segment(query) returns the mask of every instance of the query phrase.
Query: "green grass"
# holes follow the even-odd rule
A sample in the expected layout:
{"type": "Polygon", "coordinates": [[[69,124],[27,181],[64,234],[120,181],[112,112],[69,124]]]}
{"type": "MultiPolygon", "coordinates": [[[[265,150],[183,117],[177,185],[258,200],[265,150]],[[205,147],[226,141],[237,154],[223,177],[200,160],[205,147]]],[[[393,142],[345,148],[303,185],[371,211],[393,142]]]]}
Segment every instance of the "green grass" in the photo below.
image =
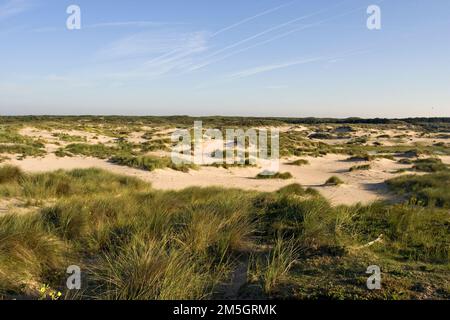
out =
{"type": "Polygon", "coordinates": [[[436,158],[429,158],[425,159],[419,159],[414,161],[413,170],[425,172],[433,172],[444,171],[448,169],[448,166],[441,161],[440,159],[436,158]]]}
{"type": "Polygon", "coordinates": [[[335,185],[335,186],[339,185],[344,184],[344,181],[338,177],[337,176],[333,176],[329,178],[325,183],[327,185],[335,185]]]}
{"type": "Polygon", "coordinates": [[[347,161],[371,161],[375,158],[373,156],[366,154],[361,154],[357,155],[354,155],[348,158],[347,161]]]}
{"type": "Polygon", "coordinates": [[[289,165],[298,166],[308,165],[309,163],[309,161],[305,159],[297,159],[299,160],[295,160],[291,162],[286,163],[289,165]]]}
{"type": "Polygon", "coordinates": [[[436,154],[445,155],[450,155],[450,149],[445,145],[420,145],[413,147],[409,145],[398,144],[393,146],[375,145],[364,145],[366,139],[353,139],[350,143],[346,143],[331,145],[325,143],[312,140],[307,137],[301,132],[292,131],[284,133],[280,135],[280,155],[285,156],[310,156],[319,157],[330,153],[350,155],[349,161],[370,161],[378,157],[390,158],[391,159],[395,156],[401,156],[414,157],[420,155],[432,155],[436,154]]]}
{"type": "Polygon", "coordinates": [[[2,184],[10,182],[20,181],[24,176],[23,172],[17,167],[9,165],[5,165],[5,166],[0,167],[0,184],[2,184]]]}
{"type": "Polygon", "coordinates": [[[296,244],[294,240],[286,240],[282,238],[278,238],[275,242],[272,250],[268,253],[266,257],[260,257],[256,258],[253,256],[249,264],[250,269],[249,272],[254,281],[260,282],[264,292],[269,295],[276,289],[279,284],[287,279],[290,270],[297,259],[299,253],[296,244]]]}
{"type": "Polygon", "coordinates": [[[85,142],[87,141],[86,137],[74,135],[70,135],[65,133],[54,133],[51,135],[62,141],[67,142],[85,142]]]}
{"type": "Polygon", "coordinates": [[[42,156],[46,154],[45,150],[42,149],[44,144],[38,143],[30,145],[24,144],[1,145],[0,146],[0,153],[13,154],[20,154],[22,158],[23,157],[30,156],[42,156]]]}
{"type": "Polygon", "coordinates": [[[384,252],[401,257],[406,260],[411,260],[440,263],[448,263],[450,258],[449,226],[450,218],[444,209],[432,208],[414,208],[406,204],[387,206],[381,203],[376,203],[372,205],[364,207],[355,207],[351,222],[353,230],[363,242],[373,240],[381,234],[388,238],[388,242],[383,245],[377,247],[377,251],[384,252]]]}
{"type": "MultiPolygon", "coordinates": [[[[55,204],[42,208],[38,215],[26,216],[34,226],[28,231],[38,237],[67,245],[62,252],[64,257],[75,259],[69,261],[88,269],[92,287],[85,296],[111,299],[199,299],[211,294],[212,286],[226,273],[230,263],[228,255],[241,248],[252,230],[250,218],[244,214],[248,210],[245,205],[246,197],[242,192],[224,193],[213,189],[209,190],[191,189],[180,194],[172,193],[148,192],[148,186],[133,179],[108,174],[99,170],[79,170],[66,173],[26,176],[22,182],[11,180],[5,184],[19,183],[19,192],[15,196],[21,195],[59,199],[55,204]],[[69,191],[57,192],[54,187],[67,180],[72,181],[69,191]],[[86,264],[85,257],[97,257],[86,264]],[[36,228],[49,236],[37,232],[36,228]]],[[[51,281],[52,287],[63,288],[59,281],[64,269],[59,265],[59,273],[50,277],[42,270],[29,268],[24,261],[13,260],[19,267],[29,271],[26,282],[47,283],[51,281]]],[[[8,248],[19,247],[13,235],[20,235],[23,231],[15,229],[5,229],[2,245],[8,248]]],[[[51,250],[29,262],[44,267],[47,259],[60,259],[61,249],[51,250]]],[[[18,216],[0,217],[0,223],[11,220],[20,225],[26,217],[18,216]]],[[[0,263],[0,274],[7,274],[9,266],[0,263]]],[[[8,291],[24,294],[21,289],[7,285],[8,291]]],[[[19,245],[27,246],[35,240],[24,233],[27,242],[19,245]]],[[[11,255],[5,248],[4,255],[6,264],[11,255]]],[[[14,278],[22,276],[13,272],[14,278]]],[[[56,267],[52,263],[50,273],[56,267]]],[[[39,246],[29,248],[40,250],[39,246]]]]}
{"type": "Polygon", "coordinates": [[[367,164],[368,165],[362,165],[352,166],[349,170],[349,172],[357,171],[362,170],[369,170],[371,169],[371,165],[367,164]]]}
{"type": "MultiPolygon", "coordinates": [[[[71,144],[60,150],[59,151],[58,156],[71,155],[81,155],[95,157],[102,159],[106,159],[122,151],[118,148],[110,146],[107,146],[103,144],[94,144],[74,143],[76,144],[71,144]]],[[[128,146],[127,151],[131,150],[128,146]]]]}
{"type": "Polygon", "coordinates": [[[256,179],[280,179],[285,180],[293,178],[292,174],[290,172],[286,172],[280,173],[281,172],[277,172],[272,174],[264,173],[259,173],[256,177],[256,179]]]}
{"type": "MultiPolygon", "coordinates": [[[[281,155],[320,157],[330,153],[350,155],[353,161],[370,161],[379,157],[409,157],[414,169],[432,173],[422,176],[404,176],[387,182],[393,191],[404,197],[406,201],[400,204],[376,203],[369,205],[333,206],[315,190],[293,183],[271,194],[219,188],[191,188],[180,191],[157,191],[143,181],[94,169],[28,174],[10,166],[0,167],[0,200],[27,207],[27,213],[16,216],[14,208],[9,211],[0,210],[0,298],[39,298],[38,288],[44,284],[63,292],[64,299],[224,299],[222,287],[228,285],[237,266],[246,263],[250,276],[234,298],[335,299],[450,299],[449,229],[450,187],[447,166],[437,160],[413,160],[419,155],[432,156],[450,154],[448,145],[398,145],[394,146],[366,145],[367,137],[335,145],[309,140],[306,133],[292,130],[280,135],[281,155]],[[65,289],[66,267],[74,263],[83,269],[83,289],[75,294],[65,289]],[[368,291],[365,286],[367,265],[378,264],[383,272],[382,291],[368,291]],[[382,235],[384,241],[369,247],[364,246],[382,235]]],[[[191,128],[194,118],[184,117],[31,117],[15,118],[3,117],[0,129],[0,153],[17,154],[21,157],[45,154],[44,141],[20,136],[17,131],[24,126],[34,126],[41,129],[79,130],[118,139],[115,144],[88,145],[83,139],[61,136],[60,139],[74,143],[56,152],[60,156],[84,155],[113,160],[118,164],[146,170],[172,167],[170,159],[149,157],[146,152],[167,149],[171,143],[163,136],[156,136],[154,130],[142,127],[167,127],[191,128]],[[143,131],[148,142],[139,144],[125,142],[130,132],[143,131]]],[[[306,123],[310,131],[322,132],[336,138],[345,137],[319,124],[332,122],[338,124],[351,123],[368,130],[389,128],[410,123],[427,132],[438,132],[450,128],[446,119],[377,120],[351,119],[335,121],[331,119],[279,119],[211,117],[203,119],[205,127],[221,128],[265,126],[306,123]]],[[[189,165],[172,169],[188,171],[189,165]]],[[[338,178],[328,181],[334,184],[343,182],[338,178]]],[[[296,165],[307,165],[300,160],[296,165]]]]}
{"type": "Polygon", "coordinates": [[[161,169],[170,168],[177,171],[187,172],[191,169],[197,169],[198,167],[193,164],[184,163],[180,164],[176,164],[169,158],[164,158],[148,156],[114,156],[109,159],[113,163],[149,171],[153,171],[157,169],[161,169]]]}
{"type": "Polygon", "coordinates": [[[122,191],[132,187],[138,190],[146,190],[148,185],[139,180],[130,177],[122,176],[114,176],[98,169],[94,169],[66,171],[59,171],[30,175],[25,175],[17,168],[8,166],[4,166],[0,168],[1,181],[0,184],[0,196],[7,197],[23,197],[29,199],[39,199],[41,200],[52,199],[56,197],[69,197],[75,195],[88,195],[92,193],[110,193],[122,191]]]}
{"type": "Polygon", "coordinates": [[[15,295],[36,296],[35,287],[37,281],[46,282],[50,281],[54,272],[59,272],[68,266],[68,253],[69,249],[66,243],[48,231],[38,217],[29,215],[22,217],[8,215],[4,216],[0,216],[0,296],[10,294],[15,295]]]}
{"type": "Polygon", "coordinates": [[[407,158],[403,158],[399,160],[398,159],[398,163],[403,164],[413,164],[413,161],[410,159],[407,158]]]}
{"type": "Polygon", "coordinates": [[[45,154],[44,145],[42,141],[23,136],[18,133],[18,127],[9,125],[1,126],[0,127],[0,153],[13,154],[19,154],[23,157],[30,156],[41,156],[45,154]]]}
{"type": "Polygon", "coordinates": [[[290,194],[300,196],[318,196],[319,192],[317,190],[310,188],[304,189],[300,184],[294,183],[281,188],[276,192],[279,194],[290,194]]]}
{"type": "MultiPolygon", "coordinates": [[[[169,117],[86,117],[2,117],[5,125],[0,128],[0,152],[14,154],[19,154],[23,157],[30,156],[40,156],[45,154],[43,141],[24,137],[18,134],[18,129],[25,126],[30,126],[45,130],[57,129],[62,130],[78,130],[110,137],[117,139],[116,145],[90,147],[86,146],[83,137],[72,136],[61,134],[60,139],[74,143],[74,145],[56,152],[57,156],[84,155],[98,157],[102,159],[106,159],[112,156],[123,155],[144,156],[147,152],[161,150],[170,151],[171,142],[167,136],[156,136],[156,131],[168,128],[191,128],[194,120],[203,120],[205,128],[246,128],[258,126],[269,126],[306,124],[311,131],[317,131],[335,138],[347,138],[348,133],[337,133],[333,132],[344,124],[354,131],[354,124],[359,124],[357,128],[383,130],[397,127],[401,123],[408,126],[411,122],[416,124],[415,130],[424,130],[424,134],[429,131],[445,130],[449,127],[445,119],[438,123],[433,119],[428,119],[429,123],[423,120],[418,124],[417,119],[406,119],[397,123],[390,120],[368,119],[299,119],[263,118],[212,117],[192,118],[183,116],[169,117]],[[126,140],[132,132],[144,131],[143,137],[148,141],[141,144],[126,143],[126,140]],[[326,120],[334,129],[325,128],[326,120]]],[[[430,155],[438,154],[449,155],[450,149],[444,144],[411,146],[407,145],[385,146],[381,145],[364,145],[367,137],[356,138],[351,140],[349,144],[343,143],[332,145],[322,142],[309,139],[308,133],[293,130],[282,133],[280,137],[280,155],[285,156],[310,156],[319,157],[331,153],[352,155],[365,154],[369,153],[373,159],[379,156],[391,157],[404,154],[409,151],[419,154],[430,155]]]]}
{"type": "Polygon", "coordinates": [[[387,182],[391,189],[399,194],[407,196],[410,202],[430,206],[435,206],[439,207],[450,208],[450,171],[442,171],[444,172],[433,173],[421,176],[413,175],[402,176],[397,178],[392,179],[387,182]]]}
{"type": "MultiPolygon", "coordinates": [[[[423,293],[415,287],[430,287],[431,297],[449,299],[450,269],[450,237],[448,209],[407,203],[394,205],[379,203],[366,206],[333,206],[315,191],[293,183],[271,194],[219,188],[190,188],[180,191],[156,191],[144,182],[94,169],[66,171],[38,174],[27,174],[11,167],[1,167],[0,193],[3,198],[41,200],[41,204],[31,213],[20,215],[0,215],[0,298],[39,298],[38,288],[44,284],[62,292],[65,299],[200,299],[223,298],[221,287],[229,282],[237,265],[248,261],[249,277],[238,295],[256,298],[347,298],[370,299],[421,298],[423,293]],[[76,296],[65,289],[66,267],[73,264],[79,265],[84,273],[82,289],[76,296]],[[365,268],[374,263],[380,265],[383,271],[383,290],[375,292],[365,289],[365,268]],[[357,249],[381,235],[385,235],[383,243],[361,249],[357,249]]],[[[437,176],[430,181],[436,184],[445,177],[437,176]]]]}
{"type": "Polygon", "coordinates": [[[141,152],[160,151],[170,151],[171,140],[169,139],[157,139],[155,140],[147,141],[141,144],[141,152]]]}

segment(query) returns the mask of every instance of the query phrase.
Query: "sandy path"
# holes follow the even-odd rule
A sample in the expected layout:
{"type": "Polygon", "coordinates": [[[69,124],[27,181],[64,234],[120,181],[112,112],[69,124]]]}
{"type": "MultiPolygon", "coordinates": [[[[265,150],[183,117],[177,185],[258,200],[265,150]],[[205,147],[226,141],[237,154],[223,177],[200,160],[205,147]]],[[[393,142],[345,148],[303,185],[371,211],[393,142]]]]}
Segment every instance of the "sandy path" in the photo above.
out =
{"type": "Polygon", "coordinates": [[[198,170],[191,170],[188,174],[168,169],[151,172],[115,165],[101,159],[82,157],[74,157],[58,158],[53,153],[41,158],[27,158],[23,160],[12,159],[4,162],[20,167],[27,172],[40,172],[51,171],[60,169],[69,170],[77,168],[89,168],[94,167],[104,169],[114,173],[133,176],[152,183],[154,188],[165,190],[179,190],[192,186],[206,187],[211,186],[219,186],[249,190],[267,191],[271,192],[292,183],[299,183],[306,187],[312,187],[318,190],[334,204],[354,204],[359,202],[368,203],[376,200],[389,198],[384,181],[396,176],[392,171],[408,167],[387,159],[378,159],[372,163],[372,170],[364,171],[348,172],[349,168],[356,163],[345,161],[348,156],[336,155],[329,155],[319,158],[306,158],[311,164],[300,167],[281,164],[280,168],[281,172],[289,171],[295,178],[287,180],[259,180],[253,178],[262,170],[257,168],[237,168],[227,169],[211,167],[203,167],[198,170]],[[333,175],[339,176],[346,184],[336,187],[323,185],[326,180],[333,175]]]}

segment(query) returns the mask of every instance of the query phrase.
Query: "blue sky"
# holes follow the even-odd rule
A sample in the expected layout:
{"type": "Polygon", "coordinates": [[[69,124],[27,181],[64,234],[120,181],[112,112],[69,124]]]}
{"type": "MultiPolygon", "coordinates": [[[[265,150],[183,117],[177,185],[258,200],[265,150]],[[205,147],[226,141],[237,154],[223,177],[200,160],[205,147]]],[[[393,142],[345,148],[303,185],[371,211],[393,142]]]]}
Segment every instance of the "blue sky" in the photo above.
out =
{"type": "Polygon", "coordinates": [[[349,116],[372,117],[450,116],[450,0],[309,0],[285,1],[277,0],[168,0],[152,1],[136,0],[120,1],[98,0],[0,0],[0,114],[68,114],[193,115],[292,116],[345,117],[349,116]],[[381,9],[382,30],[368,30],[366,8],[377,3],[381,9]],[[81,30],[68,30],[66,8],[73,3],[81,8],[81,30]]]}

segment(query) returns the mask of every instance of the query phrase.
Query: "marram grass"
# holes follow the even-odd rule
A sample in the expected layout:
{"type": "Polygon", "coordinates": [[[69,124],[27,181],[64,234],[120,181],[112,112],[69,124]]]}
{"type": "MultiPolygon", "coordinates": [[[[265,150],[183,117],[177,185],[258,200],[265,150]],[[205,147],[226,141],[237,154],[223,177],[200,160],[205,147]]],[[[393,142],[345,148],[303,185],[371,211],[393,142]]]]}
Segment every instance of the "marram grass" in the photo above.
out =
{"type": "Polygon", "coordinates": [[[62,292],[61,299],[203,299],[230,297],[227,287],[235,285],[233,275],[239,265],[246,264],[249,272],[234,297],[273,298],[347,298],[370,299],[420,298],[424,296],[416,287],[430,286],[434,298],[449,298],[450,220],[444,197],[438,196],[439,186],[448,184],[448,175],[440,173],[420,177],[408,176],[389,182],[392,186],[404,189],[421,201],[396,204],[376,203],[368,205],[334,207],[316,191],[294,184],[272,193],[262,193],[220,188],[190,188],[180,191],[157,191],[145,182],[95,169],[65,171],[37,174],[26,174],[14,167],[0,167],[0,193],[3,200],[27,201],[37,206],[27,214],[0,213],[0,298],[40,298],[39,288],[45,287],[54,292],[62,292]],[[373,292],[364,289],[365,268],[376,262],[385,271],[384,280],[385,291],[373,292]],[[83,272],[82,290],[75,292],[65,289],[66,269],[70,265],[79,265],[83,272]],[[364,246],[383,234],[383,242],[368,247],[364,246]]]}

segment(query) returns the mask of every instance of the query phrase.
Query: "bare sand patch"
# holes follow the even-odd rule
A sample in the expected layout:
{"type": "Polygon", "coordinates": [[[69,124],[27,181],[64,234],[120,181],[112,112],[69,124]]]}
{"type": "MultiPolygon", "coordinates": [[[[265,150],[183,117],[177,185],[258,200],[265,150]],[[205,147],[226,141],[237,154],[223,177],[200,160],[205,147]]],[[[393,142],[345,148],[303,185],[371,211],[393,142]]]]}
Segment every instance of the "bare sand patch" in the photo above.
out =
{"type": "Polygon", "coordinates": [[[87,143],[95,144],[97,143],[110,144],[114,142],[114,138],[99,134],[78,130],[64,130],[56,129],[51,131],[38,129],[31,127],[26,127],[19,130],[19,134],[29,137],[37,139],[43,139],[53,144],[57,142],[62,144],[67,144],[66,142],[62,141],[55,135],[62,134],[66,134],[70,136],[75,136],[80,137],[86,139],[87,143]]]}
{"type": "Polygon", "coordinates": [[[25,202],[22,200],[12,198],[10,199],[0,199],[0,216],[4,215],[15,214],[21,215],[29,213],[34,211],[38,209],[38,207],[30,206],[25,205],[25,202]]]}
{"type": "Polygon", "coordinates": [[[130,133],[128,137],[125,139],[131,143],[138,144],[140,144],[148,141],[149,140],[145,139],[142,137],[145,133],[146,132],[141,132],[137,131],[139,132],[134,132],[130,133]]]}

